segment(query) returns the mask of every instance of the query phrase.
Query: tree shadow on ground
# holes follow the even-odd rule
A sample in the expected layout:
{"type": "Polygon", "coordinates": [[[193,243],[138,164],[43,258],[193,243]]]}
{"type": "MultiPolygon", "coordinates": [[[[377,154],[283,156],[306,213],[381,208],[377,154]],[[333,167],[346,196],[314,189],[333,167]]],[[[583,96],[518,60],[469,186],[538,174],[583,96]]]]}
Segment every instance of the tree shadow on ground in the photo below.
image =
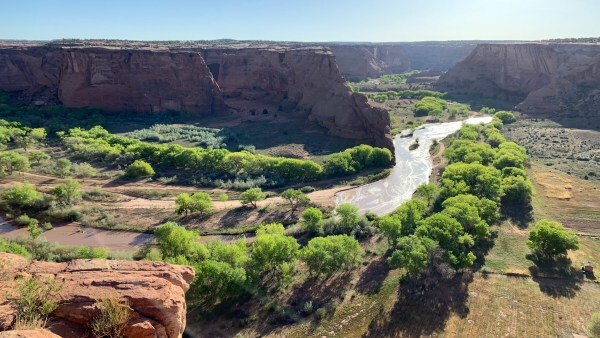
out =
{"type": "Polygon", "coordinates": [[[387,314],[383,308],[370,325],[364,337],[416,337],[429,336],[443,330],[448,319],[455,314],[462,318],[466,317],[470,311],[467,306],[468,292],[468,285],[473,281],[473,273],[469,271],[456,272],[445,264],[435,264],[417,279],[406,278],[401,281],[397,301],[391,312],[387,314]]]}
{"type": "Polygon", "coordinates": [[[380,289],[389,273],[389,267],[387,261],[388,255],[383,255],[371,260],[365,269],[362,273],[358,281],[356,286],[356,290],[360,293],[365,294],[372,294],[377,293],[380,289]]]}
{"type": "Polygon", "coordinates": [[[240,207],[234,209],[228,210],[219,220],[218,224],[219,228],[233,228],[239,226],[240,224],[247,225],[249,217],[256,217],[263,224],[274,223],[274,222],[286,224],[292,224],[298,221],[297,213],[292,213],[286,209],[279,209],[271,211],[267,211],[259,209],[255,209],[250,207],[240,207]]]}
{"type": "Polygon", "coordinates": [[[314,309],[325,306],[335,300],[340,301],[345,297],[346,293],[351,286],[350,281],[352,277],[352,273],[349,270],[340,274],[335,275],[325,279],[309,278],[305,280],[302,284],[295,288],[288,300],[288,305],[299,312],[303,310],[305,303],[311,301],[314,309]]]}
{"type": "Polygon", "coordinates": [[[535,265],[528,267],[533,280],[538,284],[541,291],[546,294],[555,298],[560,297],[573,298],[580,289],[583,282],[583,278],[582,273],[571,265],[571,260],[565,256],[560,256],[556,258],[546,258],[533,254],[529,254],[526,258],[532,261],[535,265]]]}
{"type": "Polygon", "coordinates": [[[530,223],[534,221],[533,214],[533,208],[530,204],[524,205],[505,205],[503,204],[501,209],[502,217],[510,221],[521,229],[527,228],[530,223]]]}

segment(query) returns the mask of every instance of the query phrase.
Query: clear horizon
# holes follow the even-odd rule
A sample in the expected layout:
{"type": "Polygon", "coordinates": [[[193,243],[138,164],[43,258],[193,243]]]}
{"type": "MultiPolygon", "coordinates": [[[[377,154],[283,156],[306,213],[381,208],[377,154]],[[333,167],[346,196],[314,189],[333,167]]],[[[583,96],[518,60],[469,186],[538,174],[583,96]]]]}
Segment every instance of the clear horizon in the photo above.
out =
{"type": "Polygon", "coordinates": [[[502,40],[528,41],[561,38],[600,37],[600,20],[596,17],[600,10],[600,0],[574,0],[569,2],[558,0],[458,0],[454,1],[432,0],[427,3],[397,0],[376,0],[369,2],[356,0],[338,1],[308,0],[290,3],[273,0],[260,0],[252,1],[226,0],[219,2],[183,0],[170,2],[147,0],[89,2],[85,1],[65,0],[59,3],[48,0],[23,0],[4,3],[0,18],[0,39],[13,40],[53,40],[67,38],[90,39],[147,40],[212,40],[223,39],[313,42],[411,42],[415,41],[502,40]]]}

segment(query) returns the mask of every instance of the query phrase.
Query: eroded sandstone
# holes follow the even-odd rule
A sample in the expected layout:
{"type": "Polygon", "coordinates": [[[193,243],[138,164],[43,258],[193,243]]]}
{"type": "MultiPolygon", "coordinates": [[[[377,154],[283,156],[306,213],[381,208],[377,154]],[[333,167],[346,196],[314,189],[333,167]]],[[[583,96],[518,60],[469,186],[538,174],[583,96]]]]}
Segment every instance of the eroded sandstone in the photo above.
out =
{"type": "Polygon", "coordinates": [[[181,337],[185,328],[186,320],[185,294],[194,278],[193,268],[158,262],[146,262],[99,260],[76,260],[66,263],[30,262],[19,256],[0,252],[0,266],[2,273],[6,278],[0,281],[0,315],[3,319],[0,323],[0,330],[8,330],[14,320],[15,309],[7,297],[14,294],[14,278],[28,276],[39,278],[51,277],[62,285],[58,295],[59,305],[48,324],[51,331],[66,336],[65,332],[84,332],[98,312],[97,303],[102,299],[117,297],[128,302],[133,312],[125,333],[125,337],[181,337]]]}

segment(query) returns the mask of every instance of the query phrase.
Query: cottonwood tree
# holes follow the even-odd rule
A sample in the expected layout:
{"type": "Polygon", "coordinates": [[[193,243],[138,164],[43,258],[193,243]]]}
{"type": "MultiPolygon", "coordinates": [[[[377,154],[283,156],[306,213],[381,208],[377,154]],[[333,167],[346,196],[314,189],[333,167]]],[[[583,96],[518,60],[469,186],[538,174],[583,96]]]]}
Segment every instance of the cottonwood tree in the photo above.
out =
{"type": "Polygon", "coordinates": [[[264,200],[266,197],[265,192],[264,194],[260,188],[252,188],[243,192],[240,196],[240,200],[243,205],[247,204],[251,204],[254,208],[257,208],[257,202],[264,200]]]}
{"type": "Polygon", "coordinates": [[[565,229],[561,223],[549,220],[539,220],[531,230],[529,236],[528,246],[535,252],[546,258],[553,258],[560,255],[565,255],[568,250],[577,250],[579,247],[579,242],[577,236],[569,230],[565,229]]]}
{"type": "Polygon", "coordinates": [[[436,199],[438,190],[437,186],[433,183],[426,183],[421,185],[416,189],[416,193],[424,198],[427,202],[427,206],[430,207],[433,202],[436,199]]]}
{"type": "Polygon", "coordinates": [[[4,176],[10,175],[15,171],[19,171],[24,172],[29,170],[30,166],[28,158],[20,154],[15,151],[6,151],[4,152],[0,152],[0,175],[4,176]]]}
{"type": "Polygon", "coordinates": [[[315,207],[311,207],[306,209],[302,214],[302,219],[301,223],[304,228],[308,231],[314,234],[320,234],[323,230],[323,214],[321,210],[315,207]]]}
{"type": "Polygon", "coordinates": [[[397,244],[396,249],[388,259],[390,266],[394,268],[405,268],[411,277],[417,277],[419,273],[423,271],[430,262],[433,251],[437,247],[437,243],[432,239],[425,237],[411,235],[400,238],[397,244]]]}
{"type": "Polygon", "coordinates": [[[300,251],[299,255],[300,259],[306,263],[309,269],[310,275],[318,277],[322,275],[330,275],[336,272],[353,267],[359,264],[362,253],[362,249],[355,238],[345,235],[334,235],[336,236],[318,237],[311,239],[305,247],[300,251]]]}
{"type": "Polygon", "coordinates": [[[290,204],[291,210],[294,211],[299,205],[308,203],[309,201],[308,197],[301,191],[300,190],[290,189],[286,189],[281,195],[281,197],[288,201],[290,204]]]}
{"type": "Polygon", "coordinates": [[[61,158],[57,160],[57,161],[54,168],[54,172],[57,176],[61,177],[65,177],[70,176],[72,164],[71,161],[65,158],[61,158]]]}
{"type": "Polygon", "coordinates": [[[212,200],[210,196],[206,193],[198,192],[191,195],[185,193],[179,194],[175,201],[176,207],[176,213],[179,214],[185,213],[185,217],[189,213],[200,212],[200,214],[209,213],[212,209],[212,200]]]}

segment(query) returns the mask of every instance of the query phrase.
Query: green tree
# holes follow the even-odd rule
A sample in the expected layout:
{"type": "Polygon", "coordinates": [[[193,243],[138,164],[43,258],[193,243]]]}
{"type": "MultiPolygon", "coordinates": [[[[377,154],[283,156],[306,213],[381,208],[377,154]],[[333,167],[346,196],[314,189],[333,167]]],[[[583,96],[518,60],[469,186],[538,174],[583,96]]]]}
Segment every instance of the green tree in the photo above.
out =
{"type": "Polygon", "coordinates": [[[524,205],[528,205],[530,204],[533,192],[532,193],[533,187],[531,182],[522,176],[509,176],[502,179],[502,197],[501,199],[503,204],[524,205]]]}
{"type": "Polygon", "coordinates": [[[527,244],[533,251],[545,257],[550,258],[560,255],[566,254],[568,250],[577,250],[579,247],[579,242],[577,236],[569,230],[565,229],[561,223],[549,220],[539,220],[531,230],[529,236],[529,240],[527,244]]]}
{"type": "Polygon", "coordinates": [[[209,194],[201,192],[198,192],[191,195],[185,193],[179,194],[175,201],[176,207],[176,213],[179,214],[185,213],[185,217],[189,213],[200,212],[200,214],[209,213],[212,209],[212,200],[209,194]]]}
{"type": "Polygon", "coordinates": [[[19,206],[24,207],[30,207],[41,201],[43,198],[42,194],[36,191],[36,187],[31,184],[27,183],[17,184],[15,186],[4,191],[3,196],[4,200],[10,204],[19,206]]]}
{"type": "Polygon", "coordinates": [[[69,178],[63,183],[57,186],[53,190],[53,194],[56,198],[59,205],[64,206],[71,206],[75,204],[81,200],[80,185],[76,180],[69,178]]]}
{"type": "Polygon", "coordinates": [[[462,268],[471,265],[475,259],[475,255],[468,249],[474,245],[474,240],[469,234],[465,234],[462,225],[455,219],[442,213],[438,213],[427,218],[416,228],[415,235],[433,240],[443,249],[447,251],[450,264],[456,268],[462,268]]]}
{"type": "Polygon", "coordinates": [[[322,233],[323,229],[323,214],[321,210],[315,207],[311,207],[306,209],[302,214],[302,219],[301,223],[304,228],[308,231],[314,234],[322,233]]]}
{"type": "Polygon", "coordinates": [[[193,266],[196,272],[195,279],[186,295],[186,301],[189,306],[211,306],[218,302],[224,302],[230,299],[233,299],[243,292],[247,277],[245,269],[241,267],[236,267],[224,262],[217,261],[212,259],[206,259],[193,266]]]}
{"type": "Polygon", "coordinates": [[[26,153],[28,147],[38,143],[45,139],[47,135],[46,134],[46,130],[43,128],[35,128],[26,130],[22,133],[16,137],[17,142],[24,150],[26,153]]]}
{"type": "Polygon", "coordinates": [[[417,199],[411,199],[396,209],[396,210],[391,214],[399,219],[402,226],[401,229],[401,235],[406,236],[413,234],[419,223],[424,217],[427,214],[428,208],[424,201],[417,199]]]}
{"type": "Polygon", "coordinates": [[[0,153],[0,175],[4,176],[7,175],[11,175],[15,171],[20,171],[24,172],[29,170],[30,166],[28,158],[20,154],[15,151],[5,151],[0,153]]]}
{"type": "Polygon", "coordinates": [[[174,222],[166,222],[155,229],[154,233],[160,250],[164,259],[171,258],[184,257],[187,259],[197,259],[199,254],[198,244],[196,242],[199,236],[196,232],[188,230],[174,222]]]}
{"type": "Polygon", "coordinates": [[[352,237],[345,235],[335,235],[337,236],[319,237],[311,239],[306,246],[300,251],[299,256],[301,260],[305,262],[309,269],[311,276],[319,276],[323,274],[328,275],[343,269],[348,269],[359,264],[362,254],[362,250],[357,240],[352,237]]]}
{"type": "Polygon", "coordinates": [[[400,220],[397,216],[388,215],[381,217],[377,223],[380,232],[387,240],[390,247],[395,246],[397,241],[402,235],[402,224],[400,220]]]}
{"type": "Polygon", "coordinates": [[[516,118],[514,114],[508,111],[499,111],[494,114],[495,119],[496,118],[497,118],[503,122],[503,124],[508,124],[512,123],[516,121],[516,118]]]}
{"type": "Polygon", "coordinates": [[[382,167],[389,166],[392,162],[393,158],[392,154],[390,150],[386,148],[382,148],[374,147],[370,153],[367,160],[367,167],[382,167]]]}
{"type": "Polygon", "coordinates": [[[309,201],[308,197],[301,191],[300,190],[290,189],[286,189],[281,195],[281,197],[288,201],[293,212],[299,205],[303,204],[307,204],[309,201]]]}
{"type": "Polygon", "coordinates": [[[471,194],[481,198],[486,198],[495,201],[499,200],[501,193],[501,175],[500,170],[477,163],[454,163],[446,167],[442,175],[440,194],[441,198],[444,199],[461,194],[471,194]]]}
{"type": "Polygon", "coordinates": [[[240,200],[243,205],[247,204],[251,204],[254,208],[257,208],[257,202],[264,200],[266,197],[265,192],[264,194],[260,188],[252,188],[243,192],[240,196],[240,200]]]}
{"type": "Polygon", "coordinates": [[[65,158],[61,158],[57,160],[57,161],[54,168],[54,172],[57,176],[61,177],[65,177],[70,176],[72,164],[71,161],[65,158]]]}
{"type": "Polygon", "coordinates": [[[44,162],[48,161],[51,157],[51,156],[46,153],[42,151],[34,151],[36,152],[31,152],[29,155],[29,160],[31,161],[35,161],[36,165],[39,165],[44,162]]]}
{"type": "Polygon", "coordinates": [[[337,206],[335,210],[337,215],[339,216],[339,225],[343,233],[349,234],[355,229],[358,224],[360,220],[359,209],[355,206],[349,203],[342,203],[337,206]]]}
{"type": "Polygon", "coordinates": [[[257,232],[257,236],[252,246],[250,258],[250,264],[253,271],[258,275],[272,274],[277,272],[281,272],[284,263],[292,263],[295,259],[298,253],[299,245],[295,238],[278,233],[263,233],[257,232]]]}
{"type": "Polygon", "coordinates": [[[140,178],[154,176],[155,172],[152,167],[148,162],[141,160],[136,160],[126,168],[125,173],[125,177],[130,178],[140,178]]]}
{"type": "Polygon", "coordinates": [[[427,201],[427,206],[430,207],[431,205],[435,200],[437,196],[438,190],[437,186],[433,183],[426,183],[421,185],[416,189],[416,193],[422,197],[427,201]]]}
{"type": "Polygon", "coordinates": [[[341,152],[332,154],[328,157],[323,166],[324,174],[331,175],[344,175],[352,173],[356,171],[355,167],[357,166],[350,153],[346,152],[341,152]]]}
{"type": "Polygon", "coordinates": [[[460,195],[454,196],[447,199],[442,203],[443,208],[448,208],[456,206],[460,208],[462,204],[463,205],[473,206],[477,207],[478,215],[484,221],[489,224],[496,222],[499,216],[498,213],[498,204],[495,202],[485,198],[478,198],[473,195],[462,194],[460,195]]]}
{"type": "Polygon", "coordinates": [[[229,199],[229,195],[225,193],[223,193],[218,196],[219,201],[223,202],[224,208],[226,205],[226,203],[229,199]]]}
{"type": "Polygon", "coordinates": [[[93,177],[97,175],[97,170],[87,162],[82,162],[84,163],[74,164],[73,167],[73,172],[75,177],[80,178],[85,182],[85,179],[93,177]]]}
{"type": "Polygon", "coordinates": [[[412,235],[400,238],[397,244],[396,249],[388,259],[389,265],[393,268],[405,268],[410,276],[415,277],[422,271],[425,269],[430,262],[432,253],[437,246],[436,242],[428,238],[412,235]]]}

